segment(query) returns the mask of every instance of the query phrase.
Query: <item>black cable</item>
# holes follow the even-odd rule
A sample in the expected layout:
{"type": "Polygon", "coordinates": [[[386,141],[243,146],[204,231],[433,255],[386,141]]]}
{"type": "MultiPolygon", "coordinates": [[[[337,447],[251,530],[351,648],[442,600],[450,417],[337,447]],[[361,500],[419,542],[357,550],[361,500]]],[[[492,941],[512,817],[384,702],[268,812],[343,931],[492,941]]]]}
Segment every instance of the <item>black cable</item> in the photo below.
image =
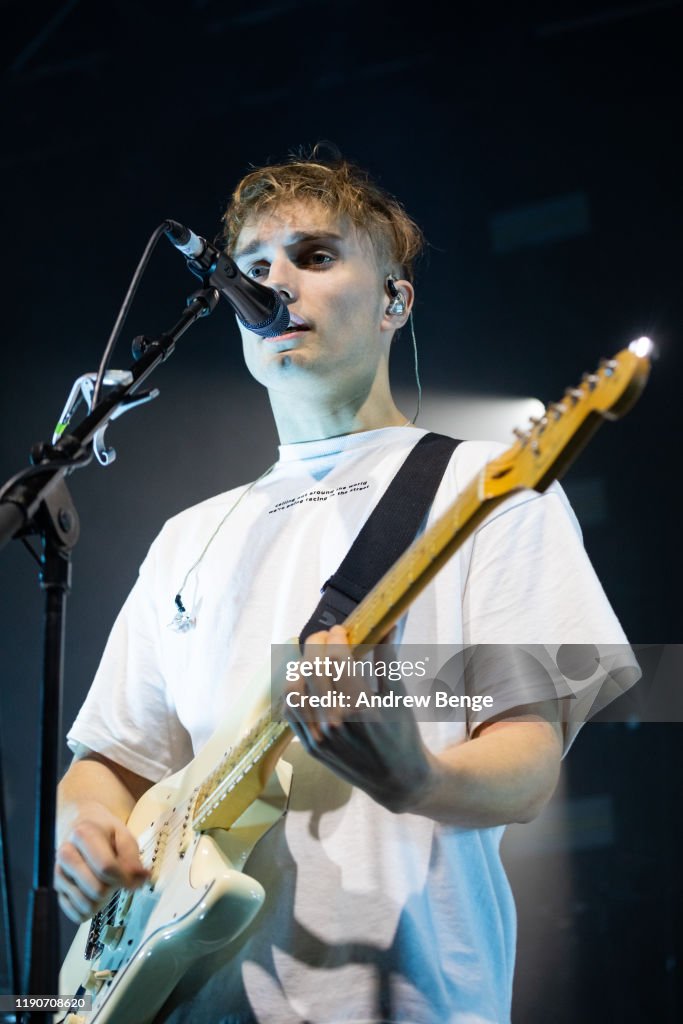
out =
{"type": "Polygon", "coordinates": [[[139,284],[151,256],[159,240],[169,226],[168,221],[163,221],[152,234],[149,239],[132,278],[108,340],[100,362],[93,392],[91,404],[91,409],[94,409],[99,399],[105,375],[112,355],[122,329],[129,312],[139,284]]]}
{"type": "MultiPolygon", "coordinates": [[[[111,357],[129,312],[143,274],[158,242],[169,226],[168,221],[163,221],[151,234],[135,270],[106,345],[99,365],[91,402],[91,411],[96,407],[111,357]]],[[[91,458],[91,452],[85,451],[79,455],[61,459],[51,459],[23,469],[6,482],[0,491],[0,501],[17,484],[49,469],[72,468],[87,464],[91,458]]]]}

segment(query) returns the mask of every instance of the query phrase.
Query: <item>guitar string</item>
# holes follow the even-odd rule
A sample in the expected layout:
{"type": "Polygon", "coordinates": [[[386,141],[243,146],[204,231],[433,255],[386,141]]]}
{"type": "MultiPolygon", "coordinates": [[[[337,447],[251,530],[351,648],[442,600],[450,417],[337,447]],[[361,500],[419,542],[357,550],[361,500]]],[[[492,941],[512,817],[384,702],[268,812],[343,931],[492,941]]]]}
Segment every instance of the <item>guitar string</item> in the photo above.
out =
{"type": "MultiPolygon", "coordinates": [[[[190,815],[186,815],[182,812],[191,807],[198,791],[205,785],[208,778],[217,771],[220,771],[220,763],[207,775],[202,783],[187,797],[173,808],[159,829],[154,833],[139,847],[141,858],[149,854],[156,846],[158,837],[165,833],[167,843],[178,831],[183,828],[186,821],[191,829],[190,815]]],[[[214,793],[230,776],[231,772],[235,772],[236,764],[214,788],[214,793]]],[[[197,836],[201,830],[192,829],[197,836]]],[[[152,827],[153,823],[148,828],[152,827]]]]}

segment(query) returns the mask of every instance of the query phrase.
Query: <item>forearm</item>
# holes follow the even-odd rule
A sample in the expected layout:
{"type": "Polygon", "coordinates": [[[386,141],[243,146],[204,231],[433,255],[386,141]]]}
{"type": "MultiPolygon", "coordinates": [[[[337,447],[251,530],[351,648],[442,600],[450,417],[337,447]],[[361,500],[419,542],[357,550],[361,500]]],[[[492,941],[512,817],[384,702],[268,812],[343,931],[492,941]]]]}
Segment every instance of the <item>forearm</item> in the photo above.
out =
{"type": "Polygon", "coordinates": [[[145,883],[150,874],[141,861],[137,841],[125,824],[138,798],[150,785],[148,781],[96,753],[85,752],[84,756],[75,758],[58,789],[57,844],[55,859],[55,886],[62,909],[73,921],[84,921],[102,907],[115,888],[135,888],[145,883]]]}
{"type": "Polygon", "coordinates": [[[149,783],[139,777],[114,765],[105,758],[92,753],[87,754],[73,761],[58,787],[57,826],[57,843],[59,844],[74,822],[89,807],[104,807],[122,821],[126,822],[137,800],[149,783]]]}
{"type": "Polygon", "coordinates": [[[500,721],[483,730],[474,738],[430,758],[431,771],[405,810],[432,818],[443,823],[468,828],[483,828],[515,822],[529,822],[540,812],[552,795],[558,780],[562,747],[559,729],[548,721],[540,719],[525,721],[500,721]]]}
{"type": "MultiPolygon", "coordinates": [[[[396,813],[414,813],[463,828],[481,828],[532,820],[549,799],[557,783],[562,749],[562,734],[558,702],[554,699],[515,707],[480,726],[472,739],[434,755],[424,745],[414,718],[409,712],[392,721],[356,715],[348,717],[336,708],[313,713],[310,705],[297,703],[289,708],[287,717],[306,750],[346,781],[359,787],[384,807],[396,813]]],[[[344,664],[350,653],[345,630],[340,626],[309,636],[305,650],[306,659],[321,644],[333,660],[344,664]]],[[[290,685],[288,692],[304,695],[311,689],[319,697],[330,686],[327,676],[299,678],[290,685]]],[[[340,684],[352,703],[356,682],[347,676],[340,684]]],[[[394,684],[384,679],[382,684],[388,692],[394,684]]]]}

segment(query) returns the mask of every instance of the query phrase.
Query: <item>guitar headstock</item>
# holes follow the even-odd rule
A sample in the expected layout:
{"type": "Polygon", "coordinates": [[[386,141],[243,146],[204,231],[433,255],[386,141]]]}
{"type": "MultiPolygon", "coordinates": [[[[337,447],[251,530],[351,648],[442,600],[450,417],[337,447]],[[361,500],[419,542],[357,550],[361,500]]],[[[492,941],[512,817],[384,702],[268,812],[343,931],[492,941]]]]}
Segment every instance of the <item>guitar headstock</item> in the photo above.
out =
{"type": "Polygon", "coordinates": [[[492,498],[520,488],[545,489],[553,479],[559,478],[604,419],[613,420],[625,414],[641,394],[649,375],[651,343],[642,337],[610,359],[603,359],[593,373],[585,373],[578,385],[567,388],[561,400],[549,404],[541,417],[534,417],[528,430],[515,429],[516,443],[509,449],[484,467],[480,479],[480,498],[492,498]]]}

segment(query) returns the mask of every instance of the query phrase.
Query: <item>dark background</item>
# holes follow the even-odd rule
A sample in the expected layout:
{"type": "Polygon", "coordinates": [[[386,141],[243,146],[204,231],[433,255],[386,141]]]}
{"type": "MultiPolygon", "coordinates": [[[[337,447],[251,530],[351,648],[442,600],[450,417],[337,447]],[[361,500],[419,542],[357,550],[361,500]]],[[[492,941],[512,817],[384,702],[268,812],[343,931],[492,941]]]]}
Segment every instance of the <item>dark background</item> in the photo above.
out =
{"type": "MultiPolygon", "coordinates": [[[[249,164],[283,158],[291,147],[329,138],[399,196],[427,233],[431,251],[419,275],[416,320],[425,390],[556,399],[568,384],[643,333],[654,337],[660,353],[642,400],[621,423],[605,426],[564,481],[584,527],[586,546],[630,638],[637,643],[679,642],[679,385],[681,217],[680,96],[681,5],[675,2],[479,4],[447,12],[424,4],[308,0],[69,3],[0,1],[3,283],[0,478],[25,466],[32,442],[48,438],[76,375],[94,369],[148,234],[169,215],[213,236],[230,190],[249,164]]],[[[521,914],[514,1019],[520,1023],[681,1020],[680,726],[635,722],[587,726],[573,747],[557,797],[539,823],[510,830],[505,851],[521,914]]],[[[82,523],[69,604],[64,728],[69,724],[88,686],[107,633],[148,546],[163,520],[186,505],[244,481],[273,461],[276,439],[265,398],[242,367],[239,338],[226,306],[183,339],[175,355],[154,377],[162,397],[109,430],[120,457],[106,473],[94,464],[70,479],[82,523]]],[[[21,934],[30,879],[35,754],[40,672],[42,600],[34,564],[16,541],[1,553],[0,573],[2,763],[14,900],[21,934]]],[[[127,367],[132,336],[169,327],[194,285],[177,254],[162,245],[152,261],[113,364],[127,367]]],[[[406,338],[396,350],[395,381],[411,387],[411,355],[406,338]]]]}

